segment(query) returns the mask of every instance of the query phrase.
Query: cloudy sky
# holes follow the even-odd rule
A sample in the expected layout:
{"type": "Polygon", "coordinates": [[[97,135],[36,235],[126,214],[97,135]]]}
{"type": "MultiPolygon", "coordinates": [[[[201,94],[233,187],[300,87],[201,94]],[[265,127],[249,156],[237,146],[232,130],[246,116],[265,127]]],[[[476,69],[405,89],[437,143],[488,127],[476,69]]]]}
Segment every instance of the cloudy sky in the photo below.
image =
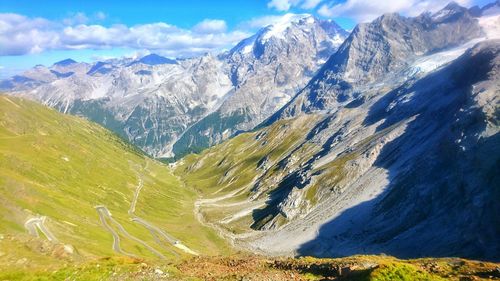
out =
{"type": "MultiPolygon", "coordinates": [[[[357,23],[369,21],[386,12],[398,12],[404,15],[413,16],[427,10],[434,11],[446,5],[451,0],[390,0],[233,0],[211,1],[204,0],[162,1],[143,0],[139,1],[123,0],[118,1],[108,0],[65,1],[45,0],[0,0],[0,78],[5,78],[37,64],[49,65],[57,61],[70,57],[76,60],[89,62],[109,58],[127,56],[138,56],[152,52],[173,58],[194,56],[208,52],[219,52],[230,47],[255,32],[261,27],[271,24],[286,13],[309,13],[321,18],[332,18],[346,29],[352,29],[357,23]]],[[[460,4],[466,6],[478,5],[482,6],[493,0],[454,0],[460,4]]]]}

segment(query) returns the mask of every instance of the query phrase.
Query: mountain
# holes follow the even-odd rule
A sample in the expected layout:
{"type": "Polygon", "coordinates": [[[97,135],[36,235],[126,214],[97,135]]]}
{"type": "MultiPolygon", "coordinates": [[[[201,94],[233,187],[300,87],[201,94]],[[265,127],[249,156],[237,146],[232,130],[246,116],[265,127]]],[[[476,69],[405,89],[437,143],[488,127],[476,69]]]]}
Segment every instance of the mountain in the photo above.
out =
{"type": "Polygon", "coordinates": [[[208,55],[203,57],[185,60],[177,64],[156,64],[134,63],[129,59],[97,62],[92,65],[82,63],[61,69],[39,67],[23,74],[36,87],[29,89],[27,83],[16,83],[11,90],[11,94],[37,100],[62,112],[85,117],[112,130],[124,138],[132,142],[148,153],[156,156],[169,155],[169,146],[188,125],[199,119],[217,106],[218,102],[231,88],[231,82],[224,73],[224,64],[212,56],[208,55]],[[73,75],[59,79],[51,70],[65,73],[72,70],[73,75]]]}
{"type": "Polygon", "coordinates": [[[167,258],[187,254],[189,249],[201,253],[223,253],[228,246],[210,230],[200,225],[193,216],[192,205],[197,193],[183,185],[170,171],[168,167],[147,157],[136,148],[100,126],[77,117],[62,114],[54,110],[27,100],[1,95],[0,100],[0,230],[1,264],[13,264],[20,259],[25,259],[21,266],[28,264],[44,264],[51,259],[51,263],[79,262],[107,256],[120,255],[132,257],[167,258]]]}
{"type": "Polygon", "coordinates": [[[409,17],[389,13],[356,28],[332,55],[311,56],[311,51],[299,53],[307,57],[284,66],[298,44],[303,50],[315,44],[305,39],[306,32],[337,34],[335,26],[306,16],[285,16],[282,22],[264,29],[218,57],[210,55],[163,64],[132,63],[141,59],[109,60],[93,64],[65,63],[48,67],[39,66],[4,83],[14,91],[0,99],[0,280],[53,280],[198,280],[467,280],[500,278],[499,264],[500,256],[500,101],[500,15],[497,3],[480,8],[465,9],[453,2],[438,12],[409,17]],[[82,115],[106,125],[128,138],[159,133],[190,142],[178,155],[205,145],[216,144],[198,154],[189,154],[168,166],[146,156],[140,149],[96,123],[58,111],[82,115]],[[256,103],[260,86],[270,87],[265,96],[283,97],[277,93],[297,82],[287,70],[296,67],[295,74],[311,66],[300,62],[312,60],[318,68],[297,92],[288,98],[256,103]],[[59,110],[18,97],[22,92],[59,110]],[[238,132],[254,122],[262,122],[248,132],[238,132]],[[181,128],[174,135],[167,130],[173,126],[181,128]],[[194,137],[195,127],[206,139],[194,137]],[[268,67],[280,75],[265,75],[268,67]],[[238,254],[220,257],[236,249],[238,254]]]}
{"type": "Polygon", "coordinates": [[[154,54],[137,59],[109,60],[91,64],[79,63],[69,59],[55,64],[50,67],[38,66],[22,74],[0,82],[0,89],[14,95],[33,99],[63,112],[85,117],[106,127],[135,144],[147,153],[155,157],[179,157],[191,151],[197,151],[230,137],[239,131],[249,129],[267,118],[288,101],[311,78],[321,65],[340,45],[347,33],[331,21],[322,21],[308,15],[289,15],[284,16],[281,22],[263,29],[250,38],[244,40],[229,52],[216,56],[209,54],[191,59],[173,60],[154,54]]]}
{"type": "Polygon", "coordinates": [[[0,280],[67,280],[69,275],[76,280],[239,280],[248,278],[254,280],[317,280],[341,278],[345,280],[357,280],[362,276],[364,280],[411,280],[417,278],[424,280],[458,279],[485,277],[498,277],[498,263],[471,261],[457,258],[402,260],[387,256],[359,256],[335,259],[268,257],[243,253],[227,256],[212,256],[229,250],[213,231],[199,225],[193,217],[194,193],[169,172],[168,167],[146,157],[133,147],[102,127],[82,119],[62,114],[33,102],[12,97],[0,96],[0,191],[2,203],[0,209],[0,280]],[[198,251],[204,256],[190,258],[190,248],[198,251]]]}
{"type": "Polygon", "coordinates": [[[150,54],[143,57],[138,60],[134,61],[129,64],[129,66],[138,63],[140,63],[148,65],[152,65],[171,64],[176,64],[176,61],[160,56],[156,54],[150,54]]]}
{"type": "Polygon", "coordinates": [[[74,60],[69,58],[70,59],[67,59],[54,63],[54,66],[61,66],[63,67],[75,64],[76,64],[78,63],[74,60]]]}
{"type": "Polygon", "coordinates": [[[478,19],[471,15],[468,10],[453,2],[435,14],[426,13],[414,18],[408,18],[395,14],[386,14],[369,23],[358,25],[334,55],[328,60],[316,76],[302,92],[294,98],[293,102],[281,111],[280,115],[287,116],[293,115],[301,111],[315,111],[347,104],[357,98],[360,91],[364,85],[378,82],[386,84],[398,84],[398,77],[391,78],[386,74],[396,72],[401,69],[407,68],[421,56],[463,44],[471,40],[482,36],[482,31],[478,19]]]}
{"type": "Polygon", "coordinates": [[[230,75],[234,88],[223,101],[219,109],[197,122],[188,129],[173,146],[174,153],[179,156],[191,151],[196,151],[201,148],[205,148],[224,140],[238,132],[251,129],[274,113],[289,101],[294,94],[306,85],[320,67],[345,39],[349,34],[331,20],[320,20],[308,15],[286,14],[280,21],[261,30],[253,36],[242,41],[228,52],[220,56],[230,68],[230,75]]]}
{"type": "Polygon", "coordinates": [[[478,18],[468,10],[451,3],[436,14],[425,13],[412,19],[393,14],[383,15],[369,24],[360,24],[304,88],[286,105],[252,132],[241,134],[198,155],[187,156],[176,164],[176,172],[188,185],[205,192],[207,198],[198,200],[195,207],[202,218],[235,244],[253,251],[272,255],[293,254],[297,255],[332,256],[384,253],[401,257],[456,256],[499,260],[500,210],[494,200],[500,195],[498,171],[500,160],[498,98],[500,83],[500,48],[499,15],[486,13],[478,18]]]}

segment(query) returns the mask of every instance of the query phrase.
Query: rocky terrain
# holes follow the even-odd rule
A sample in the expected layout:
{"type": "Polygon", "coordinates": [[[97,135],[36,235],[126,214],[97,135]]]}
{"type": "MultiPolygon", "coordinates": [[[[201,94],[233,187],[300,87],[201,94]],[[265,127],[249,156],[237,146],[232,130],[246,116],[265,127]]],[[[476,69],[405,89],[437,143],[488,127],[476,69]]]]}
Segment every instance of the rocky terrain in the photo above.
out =
{"type": "Polygon", "coordinates": [[[296,92],[303,88],[320,67],[344,40],[348,34],[333,21],[319,20],[309,15],[297,15],[287,14],[277,23],[263,29],[253,36],[241,42],[228,52],[220,55],[221,59],[227,62],[232,82],[235,87],[217,110],[190,127],[174,145],[174,152],[178,155],[182,155],[189,151],[197,151],[197,148],[205,148],[222,141],[240,131],[250,130],[273,114],[290,100],[296,92]]]}

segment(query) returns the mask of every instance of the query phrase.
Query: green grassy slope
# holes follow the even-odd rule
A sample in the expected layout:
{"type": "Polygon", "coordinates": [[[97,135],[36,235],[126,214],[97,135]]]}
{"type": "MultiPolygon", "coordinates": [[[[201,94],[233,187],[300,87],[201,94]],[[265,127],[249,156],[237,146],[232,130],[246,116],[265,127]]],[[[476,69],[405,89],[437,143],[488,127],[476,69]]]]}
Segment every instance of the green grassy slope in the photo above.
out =
{"type": "MultiPolygon", "coordinates": [[[[79,118],[62,114],[30,101],[0,95],[0,232],[1,236],[25,237],[27,232],[24,224],[28,219],[39,216],[47,216],[45,226],[51,231],[60,243],[73,246],[77,256],[85,258],[116,255],[112,248],[113,239],[111,233],[104,228],[94,207],[98,205],[106,206],[114,218],[132,235],[142,240],[167,258],[184,254],[179,249],[167,243],[161,247],[146,228],[130,220],[133,215],[142,218],[171,235],[193,250],[204,254],[218,254],[228,252],[228,247],[213,231],[202,226],[196,221],[192,209],[197,193],[184,187],[165,165],[148,158],[110,132],[95,124],[79,118]],[[127,214],[141,177],[144,184],[139,194],[134,214],[127,214]]],[[[151,250],[120,233],[122,250],[134,255],[144,257],[157,257],[151,250]]],[[[0,239],[0,250],[9,254],[0,255],[0,260],[9,258],[10,247],[7,239],[0,239]]],[[[46,239],[40,231],[40,239],[46,239]]],[[[118,232],[116,225],[111,226],[118,232]]]]}
{"type": "MultiPolygon", "coordinates": [[[[180,161],[180,165],[176,168],[176,172],[185,180],[187,184],[199,190],[209,197],[214,193],[218,194],[231,191],[252,184],[257,176],[261,176],[266,170],[263,163],[267,161],[272,167],[278,165],[277,161],[281,160],[304,143],[306,137],[302,128],[307,127],[316,122],[319,118],[313,114],[292,120],[281,120],[270,126],[254,132],[244,133],[225,142],[204,151],[200,155],[190,154],[180,161]]],[[[307,160],[312,155],[309,151],[303,154],[299,153],[302,157],[299,163],[307,160]]],[[[272,171],[278,172],[283,169],[276,168],[272,171]]],[[[314,151],[321,148],[317,147],[314,151]]]]}
{"type": "MultiPolygon", "coordinates": [[[[186,184],[200,191],[207,198],[215,198],[228,197],[217,201],[217,204],[205,204],[200,207],[200,211],[208,222],[220,222],[238,212],[255,206],[255,202],[247,200],[252,196],[262,203],[267,200],[270,193],[289,188],[280,182],[288,175],[291,168],[305,163],[321,150],[321,146],[308,142],[305,129],[313,127],[323,117],[320,115],[306,115],[290,120],[281,120],[272,125],[254,132],[244,133],[221,144],[208,149],[197,155],[189,155],[180,161],[175,171],[186,184]],[[293,155],[293,160],[288,156],[293,155]]],[[[264,223],[271,219],[272,205],[266,202],[266,207],[262,204],[260,219],[250,212],[221,226],[234,233],[246,232],[251,228],[258,228],[260,223],[264,223]]],[[[285,217],[277,218],[280,224],[285,222],[285,217]]]]}

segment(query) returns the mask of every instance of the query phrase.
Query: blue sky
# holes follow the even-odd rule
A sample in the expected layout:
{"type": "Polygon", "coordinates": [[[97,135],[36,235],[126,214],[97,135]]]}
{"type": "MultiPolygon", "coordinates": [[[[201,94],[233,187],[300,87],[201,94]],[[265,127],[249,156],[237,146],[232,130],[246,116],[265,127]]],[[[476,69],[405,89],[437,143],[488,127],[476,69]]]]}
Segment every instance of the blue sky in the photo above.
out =
{"type": "MultiPolygon", "coordinates": [[[[88,0],[84,1],[26,0],[0,0],[0,78],[4,78],[38,64],[49,65],[57,61],[70,57],[79,61],[92,61],[121,56],[134,56],[154,52],[170,57],[184,57],[197,55],[207,52],[219,52],[230,47],[265,25],[271,24],[286,13],[309,13],[322,18],[334,18],[344,29],[351,29],[359,22],[369,21],[385,12],[398,12],[405,15],[413,16],[425,10],[435,10],[445,5],[448,0],[435,0],[431,1],[409,0],[376,1],[372,0],[238,0],[208,1],[194,0],[172,1],[88,0]]],[[[457,0],[459,4],[466,6],[487,4],[489,0],[457,0]]]]}

